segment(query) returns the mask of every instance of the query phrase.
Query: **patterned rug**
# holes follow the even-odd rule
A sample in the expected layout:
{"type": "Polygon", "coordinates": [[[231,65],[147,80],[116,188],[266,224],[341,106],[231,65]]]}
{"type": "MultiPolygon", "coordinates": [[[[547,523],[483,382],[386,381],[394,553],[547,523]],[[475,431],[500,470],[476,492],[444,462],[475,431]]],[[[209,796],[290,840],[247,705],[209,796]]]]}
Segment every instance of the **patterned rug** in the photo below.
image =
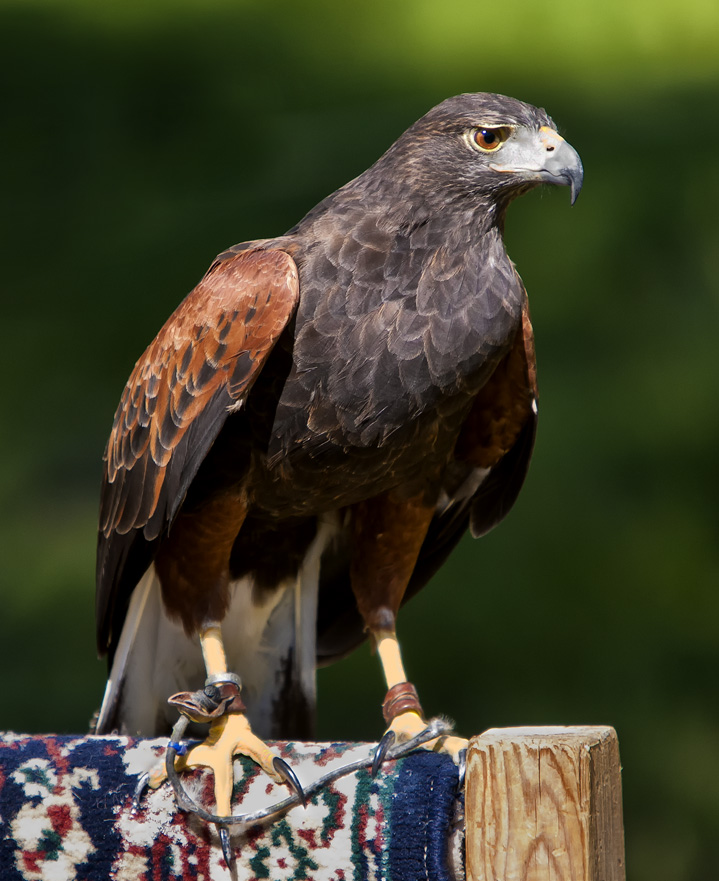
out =
{"type": "MultiPolygon", "coordinates": [[[[461,801],[457,795],[457,769],[448,757],[419,750],[402,759],[385,763],[374,781],[365,769],[337,779],[312,797],[304,810],[300,805],[280,816],[231,835],[235,866],[231,872],[224,860],[215,828],[177,809],[169,785],[146,794],[137,813],[131,811],[132,794],[139,775],[161,761],[166,741],[115,737],[32,736],[0,734],[0,880],[5,881],[107,881],[169,881],[173,879],[266,881],[331,881],[450,881],[462,873],[462,842],[461,801]]],[[[273,749],[290,764],[305,787],[331,769],[369,755],[371,745],[276,743],[273,749]]],[[[235,762],[234,813],[254,811],[287,797],[287,787],[274,784],[250,762],[240,759],[235,762]]],[[[212,784],[209,772],[197,771],[182,778],[192,799],[212,808],[212,784]]]]}

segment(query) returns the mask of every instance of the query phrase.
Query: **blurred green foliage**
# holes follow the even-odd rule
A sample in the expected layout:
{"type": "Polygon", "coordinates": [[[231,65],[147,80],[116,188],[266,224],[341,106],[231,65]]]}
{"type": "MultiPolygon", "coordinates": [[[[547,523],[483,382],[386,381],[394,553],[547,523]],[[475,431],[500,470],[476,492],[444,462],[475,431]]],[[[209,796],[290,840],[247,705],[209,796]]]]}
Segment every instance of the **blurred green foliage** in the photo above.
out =
{"type": "MultiPolygon", "coordinates": [[[[443,98],[461,91],[496,90],[545,106],[586,162],[585,190],[570,212],[566,191],[533,193],[511,208],[507,243],[531,294],[540,368],[541,420],[534,462],[524,491],[509,520],[479,544],[466,540],[430,589],[409,604],[400,621],[407,665],[429,712],[448,712],[466,735],[502,725],[608,723],[617,727],[622,749],[629,876],[638,881],[706,881],[719,876],[719,615],[717,521],[719,414],[716,391],[719,276],[719,6],[712,0],[630,0],[480,3],[457,0],[242,2],[229,0],[27,0],[0,3],[3,201],[2,338],[3,416],[0,425],[0,727],[28,731],[82,731],[101,696],[105,665],[95,660],[93,625],[94,540],[101,453],[120,392],[135,359],[217,252],[236,241],[282,233],[322,197],[368,166],[408,124],[443,98]]],[[[376,738],[381,730],[379,670],[366,648],[320,675],[320,738],[376,738]]]]}

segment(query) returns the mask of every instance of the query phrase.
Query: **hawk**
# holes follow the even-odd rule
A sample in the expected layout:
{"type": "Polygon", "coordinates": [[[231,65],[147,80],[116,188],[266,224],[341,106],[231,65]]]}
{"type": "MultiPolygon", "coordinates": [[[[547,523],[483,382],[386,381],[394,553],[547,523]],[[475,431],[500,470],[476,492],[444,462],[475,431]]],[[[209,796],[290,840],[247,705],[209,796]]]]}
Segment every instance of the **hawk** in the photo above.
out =
{"type": "MultiPolygon", "coordinates": [[[[218,815],[230,814],[232,755],[250,755],[273,779],[297,780],[262,738],[310,736],[315,698],[315,667],[343,656],[368,637],[378,653],[387,687],[383,710],[390,739],[409,740],[426,726],[419,699],[404,670],[395,626],[399,609],[439,568],[467,529],[477,538],[503,519],[518,495],[530,461],[537,418],[535,355],[526,292],[502,242],[509,202],[542,183],[570,186],[573,203],[582,185],[582,163],[545,111],[508,97],[480,92],[448,98],[415,123],[365,172],[323,200],[282,237],[241,243],[220,254],[139,359],[123,391],[105,453],[97,558],[97,636],[99,652],[109,655],[110,674],[96,730],[153,735],[169,730],[178,707],[191,719],[211,723],[209,738],[180,761],[183,766],[213,766],[218,815]]],[[[466,741],[448,737],[435,746],[456,755],[466,741]]]]}

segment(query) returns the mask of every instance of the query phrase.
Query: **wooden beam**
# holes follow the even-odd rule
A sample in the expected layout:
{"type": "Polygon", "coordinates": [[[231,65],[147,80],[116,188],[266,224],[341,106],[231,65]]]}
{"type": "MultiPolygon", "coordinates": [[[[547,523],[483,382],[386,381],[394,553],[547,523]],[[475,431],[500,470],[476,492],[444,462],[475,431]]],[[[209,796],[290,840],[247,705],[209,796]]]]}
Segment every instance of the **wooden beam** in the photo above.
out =
{"type": "Polygon", "coordinates": [[[468,881],[625,881],[625,870],[619,751],[615,730],[609,727],[542,727],[492,729],[470,740],[466,784],[466,856],[468,881]]]}

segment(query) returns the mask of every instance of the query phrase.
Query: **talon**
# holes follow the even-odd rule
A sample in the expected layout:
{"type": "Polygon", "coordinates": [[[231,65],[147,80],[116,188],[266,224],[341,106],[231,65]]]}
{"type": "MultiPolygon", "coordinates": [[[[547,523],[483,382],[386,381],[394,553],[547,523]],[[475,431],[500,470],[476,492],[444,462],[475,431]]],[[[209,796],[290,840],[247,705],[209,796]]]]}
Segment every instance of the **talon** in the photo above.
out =
{"type": "Polygon", "coordinates": [[[387,730],[379,742],[375,751],[370,775],[375,778],[390,748],[394,745],[396,738],[395,731],[391,730],[387,730]]]}
{"type": "Polygon", "coordinates": [[[224,859],[230,869],[234,861],[234,855],[231,847],[229,829],[224,826],[217,825],[221,845],[224,859]]]}
{"type": "Polygon", "coordinates": [[[285,760],[275,756],[272,763],[275,771],[285,783],[287,783],[299,798],[304,808],[306,808],[306,797],[303,789],[295,773],[285,760]]]}
{"type": "Polygon", "coordinates": [[[132,815],[138,813],[140,809],[140,803],[146,788],[148,788],[150,784],[150,776],[149,772],[144,772],[139,778],[133,793],[131,808],[132,815]]]}
{"type": "Polygon", "coordinates": [[[466,773],[467,761],[467,749],[465,748],[460,750],[458,756],[459,760],[458,765],[458,775],[457,792],[460,794],[464,786],[464,782],[466,773]]]}

